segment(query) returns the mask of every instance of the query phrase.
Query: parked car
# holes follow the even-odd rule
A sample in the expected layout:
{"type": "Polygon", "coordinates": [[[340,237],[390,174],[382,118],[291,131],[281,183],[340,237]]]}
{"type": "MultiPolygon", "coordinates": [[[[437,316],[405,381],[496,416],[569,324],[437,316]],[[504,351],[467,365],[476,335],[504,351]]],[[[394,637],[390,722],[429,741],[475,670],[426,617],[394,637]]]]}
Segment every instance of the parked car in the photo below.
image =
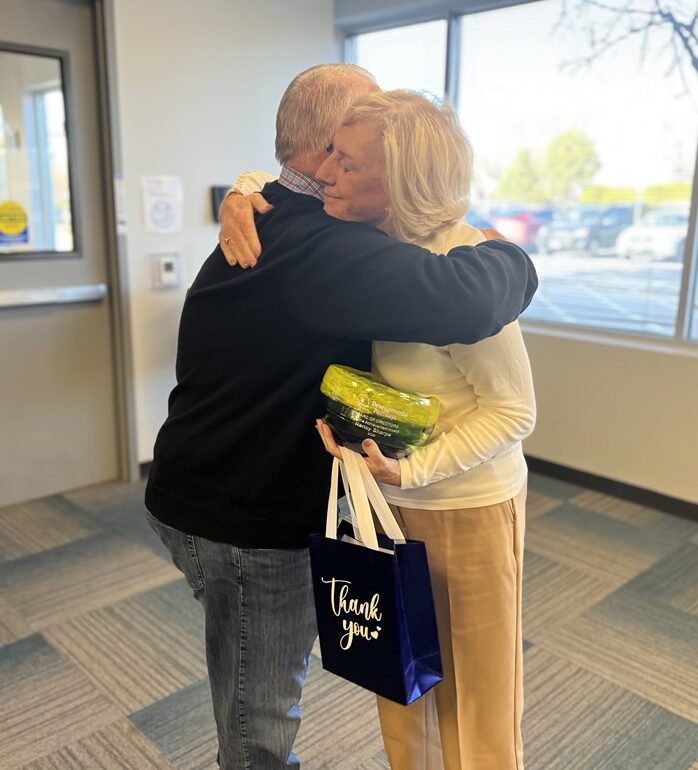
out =
{"type": "Polygon", "coordinates": [[[484,216],[476,209],[471,207],[464,218],[465,221],[472,226],[479,229],[494,229],[494,224],[484,216]]]}
{"type": "Polygon", "coordinates": [[[684,208],[658,208],[648,212],[635,224],[622,231],[618,238],[616,248],[618,256],[628,259],[669,260],[683,260],[684,249],[688,224],[688,210],[684,208]]]}
{"type": "Polygon", "coordinates": [[[629,206],[580,206],[573,208],[556,210],[549,224],[543,226],[539,229],[535,242],[536,250],[543,254],[564,251],[582,251],[594,256],[614,252],[617,238],[622,231],[633,223],[633,208],[629,206]]]}
{"type": "Polygon", "coordinates": [[[513,242],[525,249],[532,249],[535,243],[535,239],[540,228],[551,221],[554,215],[554,209],[548,208],[532,208],[513,207],[509,208],[493,208],[489,214],[495,228],[513,242]]]}

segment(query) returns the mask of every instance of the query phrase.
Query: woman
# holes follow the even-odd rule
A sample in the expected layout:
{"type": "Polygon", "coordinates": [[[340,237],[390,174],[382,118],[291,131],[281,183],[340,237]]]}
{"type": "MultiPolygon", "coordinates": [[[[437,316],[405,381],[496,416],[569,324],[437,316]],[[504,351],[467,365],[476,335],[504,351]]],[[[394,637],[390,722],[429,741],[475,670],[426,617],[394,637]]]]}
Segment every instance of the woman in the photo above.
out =
{"type": "MultiPolygon", "coordinates": [[[[425,542],[429,559],[445,677],[441,684],[407,708],[379,698],[378,708],[386,752],[393,770],[523,770],[523,756],[520,725],[523,705],[521,591],[527,471],[521,445],[536,421],[531,370],[519,327],[515,321],[493,337],[471,346],[374,342],[374,369],[387,383],[399,389],[438,395],[442,412],[429,443],[404,459],[395,460],[382,456],[374,442],[364,442],[367,466],[380,483],[386,499],[396,507],[407,536],[425,542]]],[[[325,211],[336,218],[373,223],[392,236],[444,254],[456,244],[482,242],[485,236],[462,221],[467,208],[472,162],[471,148],[451,109],[409,91],[369,93],[348,110],[317,178],[325,187],[325,211]]],[[[329,427],[319,421],[318,427],[328,452],[339,455],[329,427]]]]}

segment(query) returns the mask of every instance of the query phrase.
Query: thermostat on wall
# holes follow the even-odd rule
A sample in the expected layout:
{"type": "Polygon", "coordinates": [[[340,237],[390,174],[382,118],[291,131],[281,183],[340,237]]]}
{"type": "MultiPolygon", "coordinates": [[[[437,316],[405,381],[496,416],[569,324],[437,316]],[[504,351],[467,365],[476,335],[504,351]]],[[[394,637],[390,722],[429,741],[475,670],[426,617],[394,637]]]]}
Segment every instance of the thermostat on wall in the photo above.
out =
{"type": "Polygon", "coordinates": [[[180,286],[180,254],[171,252],[151,255],[151,264],[152,288],[156,290],[172,289],[180,286]]]}

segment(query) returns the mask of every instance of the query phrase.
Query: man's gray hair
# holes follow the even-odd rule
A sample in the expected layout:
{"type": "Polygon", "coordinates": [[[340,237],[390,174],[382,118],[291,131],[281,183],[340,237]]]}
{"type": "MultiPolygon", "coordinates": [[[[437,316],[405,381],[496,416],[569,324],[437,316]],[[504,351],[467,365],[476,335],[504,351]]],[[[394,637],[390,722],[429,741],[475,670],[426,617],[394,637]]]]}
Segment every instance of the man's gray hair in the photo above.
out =
{"type": "Polygon", "coordinates": [[[296,76],[285,91],[277,111],[275,148],[277,161],[283,164],[293,157],[313,154],[323,150],[331,144],[334,133],[344,112],[357,98],[377,88],[374,77],[367,71],[357,65],[336,63],[313,66],[296,76]]]}

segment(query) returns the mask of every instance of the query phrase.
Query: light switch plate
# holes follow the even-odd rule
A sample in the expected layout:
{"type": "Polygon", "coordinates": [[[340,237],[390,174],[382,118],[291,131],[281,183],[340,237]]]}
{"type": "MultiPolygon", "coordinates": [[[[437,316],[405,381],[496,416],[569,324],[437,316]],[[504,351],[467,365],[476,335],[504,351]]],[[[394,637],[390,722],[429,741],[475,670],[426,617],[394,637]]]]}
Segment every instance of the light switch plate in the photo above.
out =
{"type": "Polygon", "coordinates": [[[180,255],[174,252],[151,254],[151,281],[153,290],[166,290],[180,287],[180,255]]]}

